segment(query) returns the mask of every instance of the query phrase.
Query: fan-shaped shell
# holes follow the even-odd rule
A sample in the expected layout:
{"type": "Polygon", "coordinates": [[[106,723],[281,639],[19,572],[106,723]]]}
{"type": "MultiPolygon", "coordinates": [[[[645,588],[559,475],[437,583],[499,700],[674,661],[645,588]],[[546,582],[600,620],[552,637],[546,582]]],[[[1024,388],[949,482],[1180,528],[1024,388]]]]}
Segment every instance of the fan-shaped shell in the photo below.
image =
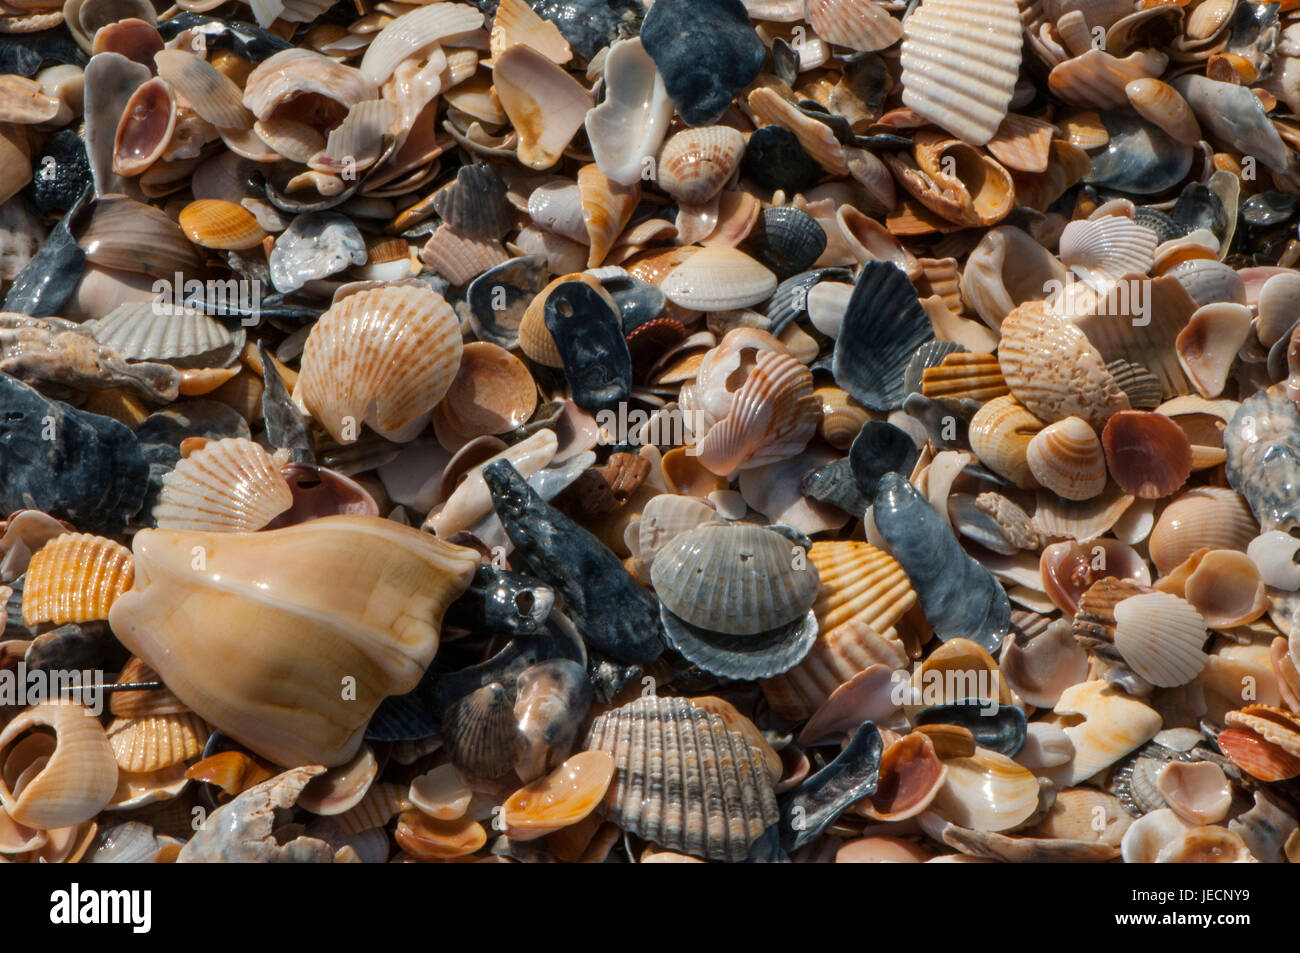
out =
{"type": "Polygon", "coordinates": [[[645,505],[637,528],[639,543],[636,551],[646,567],[652,565],[659,552],[679,535],[717,517],[716,511],[705,502],[695,497],[664,492],[654,497],[645,505]]]}
{"type": "Polygon", "coordinates": [[[7,724],[0,737],[0,803],[13,821],[35,829],[50,830],[78,825],[96,816],[112,799],[118,783],[118,769],[112,748],[99,721],[78,703],[50,702],[27,708],[7,724]],[[34,729],[51,729],[55,736],[51,747],[30,748],[27,757],[21,753],[22,738],[34,729]],[[17,780],[25,775],[27,779],[16,792],[17,780]],[[45,758],[43,766],[36,763],[45,758]]]}
{"type": "Polygon", "coordinates": [[[136,773],[154,772],[197,757],[202,752],[211,732],[202,719],[189,712],[116,720],[108,727],[107,736],[121,770],[136,773]]]}
{"type": "Polygon", "coordinates": [[[751,846],[779,817],[771,782],[761,751],[750,745],[741,732],[729,730],[724,719],[680,698],[646,697],[598,716],[593,722],[584,747],[607,752],[614,758],[615,776],[605,798],[605,814],[620,828],[663,847],[709,859],[735,862],[745,859],[751,846]]]}
{"type": "Polygon", "coordinates": [[[659,153],[657,169],[657,183],[664,191],[684,205],[701,205],[716,196],[731,178],[738,167],[745,148],[745,138],[739,131],[729,126],[707,126],[682,130],[668,139],[659,153]]]}
{"type": "Polygon", "coordinates": [[[1096,219],[1070,222],[1061,233],[1059,259],[1073,272],[1095,289],[1103,293],[1128,274],[1145,275],[1152,265],[1157,239],[1155,232],[1131,219],[1120,216],[1108,216],[1096,219]]]}
{"type": "Polygon", "coordinates": [[[1114,610],[1116,625],[1114,640],[1119,653],[1138,675],[1157,686],[1170,687],[1184,684],[1196,676],[1205,665],[1206,657],[1202,650],[1207,635],[1204,620],[1194,607],[1176,596],[1161,591],[1133,596],[1118,603],[1114,610]]]}
{"type": "Polygon", "coordinates": [[[1006,114],[1019,73],[1023,35],[1019,10],[1013,0],[927,0],[903,22],[902,65],[903,104],[972,145],[983,145],[993,137],[1006,114]]]}
{"type": "Polygon", "coordinates": [[[426,287],[403,285],[358,291],[328,309],[314,325],[305,344],[295,397],[339,442],[353,442],[360,436],[360,425],[365,422],[382,435],[401,442],[412,439],[424,427],[434,406],[445,396],[458,369],[462,352],[462,341],[456,314],[442,297],[426,287]]]}
{"type": "Polygon", "coordinates": [[[260,226],[255,216],[241,205],[221,200],[203,199],[188,204],[179,212],[179,224],[190,240],[204,247],[221,250],[246,250],[260,245],[267,234],[260,226]]]}
{"type": "Polygon", "coordinates": [[[418,7],[393,19],[370,41],[359,67],[360,71],[376,84],[384,83],[391,76],[398,65],[442,41],[452,39],[480,28],[484,21],[483,13],[468,4],[439,2],[418,7]]]}
{"type": "Polygon", "coordinates": [[[448,755],[458,770],[468,778],[489,779],[501,777],[510,771],[523,750],[525,742],[513,713],[513,702],[503,685],[493,681],[451,704],[443,715],[441,732],[448,755]]]}
{"type": "Polygon", "coordinates": [[[702,629],[736,635],[757,633],[795,622],[808,611],[818,592],[819,578],[815,565],[796,558],[797,545],[788,538],[767,528],[744,524],[716,524],[681,534],[661,549],[651,569],[652,582],[664,605],[678,617],[702,629]]]}
{"type": "Polygon", "coordinates": [[[903,34],[902,24],[874,0],[808,0],[806,7],[807,22],[818,36],[830,43],[863,52],[882,50],[896,42],[903,34]]]}
{"type": "Polygon", "coordinates": [[[84,324],[99,343],[112,349],[125,359],[136,361],[159,361],[180,366],[208,366],[225,364],[242,345],[243,335],[231,332],[219,321],[194,308],[176,307],[166,302],[123,303],[104,316],[84,324]]]}
{"type": "Polygon", "coordinates": [[[1090,425],[1080,417],[1071,416],[1049,425],[1031,438],[1026,449],[1026,462],[1033,477],[1043,486],[1065,499],[1081,501],[1095,498],[1105,489],[1108,477],[1105,458],[1101,442],[1090,425]]]}
{"type": "Polygon", "coordinates": [[[1023,488],[1031,488],[1036,484],[1028,461],[1028,449],[1032,441],[1042,431],[1043,423],[1011,395],[1004,395],[988,401],[972,416],[968,431],[972,450],[983,464],[1023,488]]]}
{"type": "Polygon", "coordinates": [[[197,55],[184,49],[161,50],[153,57],[159,76],[184,97],[196,114],[219,129],[238,130],[250,130],[254,119],[252,113],[242,104],[242,92],[235,82],[197,55]]]}
{"type": "Polygon", "coordinates": [[[130,551],[112,540],[87,534],[64,534],[47,543],[32,556],[25,577],[22,601],[23,623],[29,626],[45,623],[61,624],[106,619],[115,600],[133,584],[134,570],[130,551]]]}
{"type": "Polygon", "coordinates": [[[921,393],[926,397],[937,398],[971,399],[982,403],[1009,393],[997,360],[992,354],[982,353],[956,352],[945,356],[937,366],[925,368],[922,373],[921,393]]]}
{"type": "Polygon", "coordinates": [[[671,302],[686,309],[701,311],[720,311],[741,309],[761,303],[771,297],[778,284],[776,276],[748,255],[733,248],[715,246],[704,248],[693,254],[669,273],[659,286],[671,302]]]}
{"type": "Polygon", "coordinates": [[[163,486],[153,511],[154,522],[160,529],[241,532],[259,530],[293,506],[294,499],[290,487],[279,471],[277,463],[260,445],[244,438],[226,438],[209,443],[180,461],[163,479],[163,486]]]}
{"type": "Polygon", "coordinates": [[[1109,418],[1102,433],[1102,442],[1110,474],[1125,491],[1144,499],[1160,499],[1177,491],[1186,481],[1192,470],[1192,450],[1186,434],[1168,416],[1148,411],[1122,410],[1109,418]]]}
{"type": "Polygon", "coordinates": [[[1243,551],[1259,533],[1259,526],[1245,501],[1230,489],[1216,487],[1199,487],[1182,493],[1162,511],[1151,533],[1148,543],[1151,558],[1161,575],[1170,573],[1198,550],[1205,548],[1243,551]]]}

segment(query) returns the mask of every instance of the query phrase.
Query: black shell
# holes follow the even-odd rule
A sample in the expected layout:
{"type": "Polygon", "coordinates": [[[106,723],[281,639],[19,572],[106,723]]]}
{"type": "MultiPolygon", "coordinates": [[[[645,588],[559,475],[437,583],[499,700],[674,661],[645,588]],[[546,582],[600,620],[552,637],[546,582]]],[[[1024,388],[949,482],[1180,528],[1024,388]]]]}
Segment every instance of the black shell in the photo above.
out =
{"type": "Polygon", "coordinates": [[[779,279],[784,280],[809,268],[823,253],[827,244],[827,236],[818,222],[805,212],[790,206],[778,206],[765,209],[745,244],[753,256],[776,274],[779,279]]]}
{"type": "Polygon", "coordinates": [[[753,680],[782,674],[797,665],[811,649],[818,635],[818,623],[812,611],[791,623],[753,634],[733,635],[715,632],[690,624],[661,605],[661,620],[669,642],[686,659],[705,671],[726,678],[753,680]]]}
{"type": "MultiPolygon", "coordinates": [[[[577,55],[589,61],[602,49],[616,40],[636,35],[643,15],[641,5],[633,0],[531,0],[532,9],[541,16],[554,22],[577,55]]],[[[495,14],[496,3],[489,0],[492,9],[484,13],[495,14]]],[[[486,5],[480,0],[480,8],[486,5]]]]}
{"type": "Polygon", "coordinates": [[[903,379],[908,363],[918,348],[934,337],[932,326],[918,299],[915,288],[902,270],[890,262],[868,261],[859,273],[835,346],[833,367],[836,383],[865,406],[875,411],[890,411],[902,407],[905,397],[903,379]]]}
{"type": "Polygon", "coordinates": [[[781,840],[786,850],[793,851],[813,840],[845,810],[853,804],[875,793],[878,785],[883,743],[879,731],[869,720],[858,728],[850,741],[829,764],[808,778],[781,802],[781,840]]]}
{"type": "Polygon", "coordinates": [[[919,458],[919,452],[911,437],[904,431],[892,424],[881,421],[867,421],[851,444],[849,452],[849,459],[853,475],[862,493],[874,496],[884,474],[894,472],[901,474],[905,478],[909,477],[919,458]]]}
{"type": "Polygon", "coordinates": [[[997,705],[991,713],[990,706],[996,700],[983,700],[975,699],[928,707],[918,713],[915,722],[918,726],[940,724],[961,726],[969,730],[978,746],[1013,757],[1019,752],[1025,743],[1027,732],[1025,711],[1014,705],[997,705]]]}
{"type": "Polygon", "coordinates": [[[742,174],[764,188],[774,190],[783,190],[789,194],[805,191],[817,183],[825,171],[803,148],[793,133],[779,126],[761,126],[750,136],[742,162],[742,174]]]}
{"type": "Polygon", "coordinates": [[[459,168],[454,183],[438,191],[433,200],[434,207],[440,217],[455,231],[470,238],[485,240],[501,238],[514,226],[504,184],[493,167],[482,164],[473,164],[459,168]]]}
{"type": "Polygon", "coordinates": [[[545,324],[554,339],[574,401],[582,409],[595,412],[628,399],[633,381],[632,361],[620,318],[596,289],[581,281],[567,281],[556,286],[547,298],[544,309],[545,324]]]}

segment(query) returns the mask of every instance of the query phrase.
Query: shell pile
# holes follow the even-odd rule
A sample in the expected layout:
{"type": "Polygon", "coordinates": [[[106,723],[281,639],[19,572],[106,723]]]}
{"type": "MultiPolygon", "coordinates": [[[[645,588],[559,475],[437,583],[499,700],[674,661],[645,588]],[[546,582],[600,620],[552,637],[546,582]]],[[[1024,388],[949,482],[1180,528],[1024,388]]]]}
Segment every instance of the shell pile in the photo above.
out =
{"type": "Polygon", "coordinates": [[[0,10],[0,862],[613,862],[1300,862],[1300,123],[1300,8],[1248,0],[354,0],[22,0],[0,10]]]}

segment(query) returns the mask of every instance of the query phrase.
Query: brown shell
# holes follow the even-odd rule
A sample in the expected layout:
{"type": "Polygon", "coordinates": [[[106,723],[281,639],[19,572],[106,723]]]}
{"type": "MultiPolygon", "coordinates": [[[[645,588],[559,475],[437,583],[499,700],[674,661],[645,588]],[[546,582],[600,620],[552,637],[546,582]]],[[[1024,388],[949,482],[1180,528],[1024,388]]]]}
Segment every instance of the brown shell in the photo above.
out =
{"type": "Polygon", "coordinates": [[[1030,471],[1038,483],[1066,499],[1079,501],[1092,499],[1100,494],[1108,484],[1106,461],[1101,442],[1089,424],[1081,418],[1072,416],[1047,426],[1028,442],[1026,460],[1030,471]]]}
{"type": "Polygon", "coordinates": [[[1116,482],[1127,492],[1144,499],[1161,499],[1177,491],[1186,481],[1192,471],[1192,454],[1190,442],[1182,429],[1171,419],[1156,412],[1125,410],[1112,415],[1102,431],[1102,442],[1108,467],[1116,482]]]}
{"type": "Polygon", "coordinates": [[[42,623],[62,624],[107,619],[111,607],[120,594],[131,588],[135,576],[131,551],[109,539],[88,534],[64,534],[49,542],[33,555],[26,573],[22,607],[24,625],[32,626],[42,623]]]}
{"type": "Polygon", "coordinates": [[[926,397],[968,398],[982,403],[1010,392],[1002,375],[998,361],[994,355],[963,352],[955,352],[944,357],[940,365],[923,369],[921,392],[926,397]]]}
{"type": "Polygon", "coordinates": [[[246,250],[259,246],[267,236],[254,215],[242,206],[234,203],[215,199],[202,199],[189,203],[179,213],[179,223],[183,231],[190,240],[207,248],[219,250],[246,250]]]}

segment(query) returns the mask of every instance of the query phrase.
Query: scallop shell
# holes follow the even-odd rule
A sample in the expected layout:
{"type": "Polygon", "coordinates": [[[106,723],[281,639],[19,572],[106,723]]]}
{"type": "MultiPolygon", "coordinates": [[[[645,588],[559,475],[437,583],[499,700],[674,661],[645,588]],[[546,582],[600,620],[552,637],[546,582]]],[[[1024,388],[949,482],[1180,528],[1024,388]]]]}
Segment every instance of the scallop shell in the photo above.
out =
{"type": "Polygon", "coordinates": [[[606,96],[603,102],[586,113],[585,125],[593,156],[603,172],[612,182],[628,186],[641,182],[646,157],[657,154],[667,132],[673,109],[662,79],[638,37],[616,42],[611,46],[605,61],[606,96]]]}
{"type": "Polygon", "coordinates": [[[1021,488],[1033,488],[1035,481],[1028,460],[1028,449],[1032,441],[1042,431],[1043,423],[1009,394],[987,401],[971,418],[968,433],[973,452],[987,467],[1010,480],[1021,488]]]}
{"type": "Polygon", "coordinates": [[[1106,462],[1101,442],[1092,427],[1080,417],[1071,416],[1047,426],[1031,438],[1026,449],[1026,462],[1031,474],[1038,483],[1065,499],[1079,501],[1093,499],[1105,489],[1108,480],[1106,462]]]}
{"type": "Polygon", "coordinates": [[[22,600],[23,623],[30,627],[42,623],[62,624],[107,619],[110,609],[119,596],[131,587],[135,575],[131,555],[125,547],[111,540],[93,535],[66,533],[43,545],[32,557],[25,576],[22,600]]]}
{"type": "Polygon", "coordinates": [[[815,564],[807,563],[800,569],[793,550],[800,549],[786,537],[766,528],[744,524],[704,526],[677,536],[660,550],[650,571],[655,588],[666,608],[695,627],[732,635],[748,635],[796,622],[809,610],[818,592],[819,578],[815,564]]]}
{"type": "Polygon", "coordinates": [[[1259,533],[1259,528],[1249,507],[1241,497],[1229,489],[1214,487],[1199,487],[1180,494],[1162,511],[1151,533],[1148,544],[1152,561],[1162,575],[1170,573],[1198,550],[1205,548],[1243,551],[1259,533]]]}
{"type": "Polygon", "coordinates": [[[491,682],[452,704],[443,715],[441,731],[448,756],[462,774],[471,779],[491,779],[500,777],[510,771],[524,749],[524,740],[514,715],[512,699],[500,682],[491,682]]]}
{"type": "Polygon", "coordinates": [[[293,506],[293,495],[275,460],[258,444],[244,438],[226,438],[209,443],[181,460],[163,479],[163,487],[153,510],[154,523],[159,529],[223,532],[247,532],[261,529],[293,506]]]}
{"type": "Polygon", "coordinates": [[[508,837],[516,841],[528,841],[579,823],[601,804],[614,777],[615,765],[611,753],[601,750],[587,750],[574,755],[549,774],[516,791],[504,802],[502,815],[508,837]]]}
{"type": "Polygon", "coordinates": [[[555,165],[583,123],[593,104],[590,94],[570,74],[530,47],[521,45],[513,47],[497,57],[494,69],[494,84],[503,108],[519,135],[518,156],[521,162],[533,169],[544,170],[555,165]]]}
{"type": "Polygon", "coordinates": [[[78,825],[94,817],[111,802],[118,783],[118,769],[112,748],[99,721],[79,704],[47,702],[28,708],[8,723],[0,734],[0,764],[3,768],[0,784],[0,803],[13,821],[37,829],[50,830],[78,825]],[[20,756],[21,738],[34,729],[50,729],[55,735],[52,748],[42,750],[43,765],[20,756]],[[16,793],[13,789],[20,778],[26,780],[16,793]]]}
{"type": "Polygon", "coordinates": [[[732,177],[739,166],[745,147],[745,138],[740,132],[730,126],[708,126],[683,130],[670,137],[660,150],[657,167],[657,185],[680,203],[693,206],[702,205],[717,195],[732,177]]]}
{"type": "Polygon", "coordinates": [[[998,355],[1002,372],[1013,395],[1034,415],[1049,424],[1070,416],[1081,416],[1096,430],[1101,430],[1111,415],[1129,407],[1128,399],[1112,378],[1100,354],[1077,327],[1050,313],[1042,302],[1031,302],[1019,306],[1002,321],[998,355]]]}
{"type": "Polygon", "coordinates": [[[816,34],[827,42],[862,52],[872,52],[889,47],[903,36],[903,26],[887,10],[872,0],[807,0],[805,18],[816,34]]]}
{"type": "Polygon", "coordinates": [[[358,291],[327,310],[312,328],[305,345],[295,396],[337,441],[346,443],[358,439],[362,422],[384,436],[400,441],[412,440],[426,425],[429,413],[448,391],[461,359],[462,343],[458,319],[444,299],[427,288],[404,285],[358,291]]]}
{"type": "Polygon", "coordinates": [[[742,309],[761,303],[772,296],[778,283],[775,275],[749,256],[733,248],[716,246],[701,249],[679,264],[658,285],[672,303],[688,310],[705,311],[724,311],[742,309]]]}
{"type": "MultiPolygon", "coordinates": [[[[1269,782],[1286,780],[1300,775],[1300,758],[1280,746],[1269,741],[1253,731],[1228,728],[1218,733],[1216,741],[1223,753],[1236,765],[1252,777],[1269,782]]],[[[1237,714],[1229,711],[1229,716],[1237,714]]]]}
{"type": "Polygon", "coordinates": [[[921,394],[933,398],[968,398],[982,403],[1010,393],[995,355],[964,352],[957,352],[944,357],[938,366],[926,368],[922,373],[921,394]]]}
{"type": "Polygon", "coordinates": [[[1053,710],[1058,714],[1083,716],[1083,722],[1063,728],[1076,749],[1065,783],[1072,785],[1080,784],[1152,739],[1161,728],[1163,722],[1160,714],[1145,704],[1109,687],[1106,681],[1092,680],[1075,685],[1065,690],[1053,710]]]}
{"type": "Polygon", "coordinates": [[[435,232],[421,250],[420,260],[444,276],[452,284],[457,286],[466,285],[484,273],[509,261],[509,256],[499,241],[472,238],[459,232],[444,223],[435,232]]]}
{"type": "Polygon", "coordinates": [[[991,750],[977,748],[974,757],[948,759],[944,764],[947,769],[947,780],[934,799],[931,810],[952,822],[971,829],[994,832],[1012,829],[1023,823],[1039,808],[1039,783],[1034,774],[1008,757],[991,750]]]}
{"type": "Polygon", "coordinates": [[[1138,675],[1157,686],[1172,687],[1184,684],[1194,678],[1205,665],[1206,657],[1201,649],[1207,637],[1204,619],[1189,603],[1175,596],[1160,591],[1133,596],[1118,603],[1114,610],[1116,625],[1114,640],[1119,653],[1138,675]]]}
{"type": "Polygon", "coordinates": [[[221,322],[196,309],[152,301],[122,304],[102,317],[84,324],[98,342],[129,360],[168,363],[181,367],[204,367],[228,363],[243,346],[244,334],[230,332],[221,322]]]}
{"type": "Polygon", "coordinates": [[[1008,110],[1020,69],[1023,35],[1019,11],[1013,0],[927,0],[903,22],[902,65],[903,104],[972,145],[983,145],[992,139],[1008,110]]]}
{"type": "Polygon", "coordinates": [[[179,212],[179,224],[186,235],[191,241],[208,248],[222,250],[245,250],[260,246],[267,235],[253,214],[239,204],[218,200],[204,199],[189,203],[179,212]]]}
{"type": "Polygon", "coordinates": [[[116,720],[108,727],[107,736],[121,770],[136,773],[154,772],[197,757],[204,749],[210,730],[203,720],[192,713],[177,713],[116,720]]]}
{"type": "Polygon", "coordinates": [[[1224,717],[1227,727],[1251,731],[1257,734],[1268,742],[1281,748],[1293,757],[1300,757],[1300,721],[1294,713],[1281,708],[1260,704],[1253,704],[1236,711],[1227,712],[1224,717]]]}
{"type": "Polygon", "coordinates": [[[745,859],[753,843],[780,817],[762,752],[750,745],[742,733],[729,730],[724,719],[692,704],[686,699],[648,696],[598,716],[593,722],[584,747],[607,752],[614,758],[615,779],[605,798],[605,811],[610,820],[625,831],[663,847],[708,859],[736,862],[745,859]]]}
{"type": "Polygon", "coordinates": [[[1070,222],[1061,233],[1059,259],[1072,271],[1096,290],[1104,293],[1128,274],[1146,274],[1153,262],[1158,236],[1150,229],[1122,216],[1108,216],[1103,218],[1070,222]]]}
{"type": "Polygon", "coordinates": [[[385,696],[413,690],[435,653],[443,610],[466,589],[478,563],[478,554],[389,521],[371,517],[332,516],[284,529],[245,535],[144,529],[132,540],[137,572],[134,588],[115,602],[109,621],[120,641],[156,671],[176,695],[207,722],[277,764],[343,765],[355,755],[371,715],[385,696]],[[349,675],[353,691],[340,690],[349,675]]]}

